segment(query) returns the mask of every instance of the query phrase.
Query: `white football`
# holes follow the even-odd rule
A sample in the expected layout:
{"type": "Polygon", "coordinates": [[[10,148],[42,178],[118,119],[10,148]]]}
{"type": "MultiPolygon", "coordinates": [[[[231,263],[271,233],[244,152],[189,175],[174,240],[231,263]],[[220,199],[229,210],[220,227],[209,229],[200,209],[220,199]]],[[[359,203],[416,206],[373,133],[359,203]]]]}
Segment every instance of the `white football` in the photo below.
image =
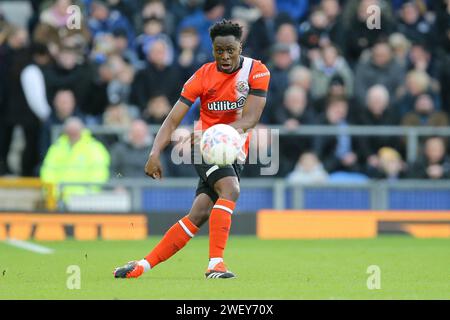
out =
{"type": "Polygon", "coordinates": [[[241,137],[237,130],[230,126],[225,124],[217,124],[209,128],[203,133],[200,145],[200,149],[204,160],[207,164],[215,164],[221,166],[230,165],[234,163],[240,151],[242,145],[241,141],[241,137]]]}

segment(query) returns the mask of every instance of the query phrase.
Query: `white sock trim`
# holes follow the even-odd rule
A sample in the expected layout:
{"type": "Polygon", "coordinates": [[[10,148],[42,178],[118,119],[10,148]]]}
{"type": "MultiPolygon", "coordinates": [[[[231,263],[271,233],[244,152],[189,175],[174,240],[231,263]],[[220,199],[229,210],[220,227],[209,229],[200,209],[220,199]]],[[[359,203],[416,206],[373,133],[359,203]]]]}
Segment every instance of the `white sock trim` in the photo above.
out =
{"type": "Polygon", "coordinates": [[[151,267],[149,263],[146,259],[141,259],[143,260],[138,261],[138,264],[144,267],[144,272],[145,272],[151,269],[151,267]]]}
{"type": "Polygon", "coordinates": [[[233,210],[231,210],[231,209],[227,207],[222,205],[217,205],[217,204],[212,207],[215,209],[221,209],[226,211],[231,214],[233,214],[233,210]]]}
{"type": "Polygon", "coordinates": [[[221,262],[223,262],[223,258],[210,258],[208,266],[208,269],[213,270],[216,265],[221,262]]]}
{"type": "Polygon", "coordinates": [[[194,235],[187,227],[183,222],[183,221],[180,220],[178,221],[181,226],[186,233],[192,238],[194,237],[194,235]]]}

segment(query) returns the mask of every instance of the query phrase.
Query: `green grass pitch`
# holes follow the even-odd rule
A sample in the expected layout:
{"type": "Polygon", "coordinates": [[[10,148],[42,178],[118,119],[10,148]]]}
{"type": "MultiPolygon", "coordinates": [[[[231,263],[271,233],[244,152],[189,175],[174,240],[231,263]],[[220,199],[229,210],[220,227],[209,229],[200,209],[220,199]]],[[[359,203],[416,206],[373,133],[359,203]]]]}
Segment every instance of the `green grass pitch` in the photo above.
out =
{"type": "Polygon", "coordinates": [[[205,280],[204,276],[208,255],[208,238],[199,236],[193,239],[184,249],[169,260],[137,279],[114,279],[112,273],[113,268],[130,260],[142,258],[158,241],[160,237],[151,237],[145,241],[98,241],[86,242],[69,240],[62,242],[46,242],[41,244],[55,250],[54,254],[42,255],[0,243],[0,299],[450,299],[450,239],[416,239],[405,236],[387,236],[366,240],[259,240],[254,237],[232,236],[229,241],[225,259],[230,269],[237,274],[237,278],[229,280],[205,280]],[[67,289],[67,268],[71,265],[79,265],[81,273],[81,289],[67,289]],[[380,269],[380,289],[369,290],[367,286],[368,275],[367,270],[370,265],[377,265],[380,269]]]}

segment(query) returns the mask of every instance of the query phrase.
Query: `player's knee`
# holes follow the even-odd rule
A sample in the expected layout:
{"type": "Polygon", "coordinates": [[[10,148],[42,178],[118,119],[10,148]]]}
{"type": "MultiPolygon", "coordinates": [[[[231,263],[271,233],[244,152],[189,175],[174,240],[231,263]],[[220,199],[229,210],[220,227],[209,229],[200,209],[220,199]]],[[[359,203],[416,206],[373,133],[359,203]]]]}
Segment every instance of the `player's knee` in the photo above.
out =
{"type": "Polygon", "coordinates": [[[198,209],[194,212],[190,212],[188,216],[192,223],[198,227],[201,227],[209,218],[210,213],[210,209],[206,208],[204,209],[198,209]]]}
{"type": "Polygon", "coordinates": [[[220,198],[221,198],[229,200],[236,202],[238,200],[240,193],[240,188],[238,184],[232,184],[225,187],[221,188],[218,189],[217,192],[220,198]]]}

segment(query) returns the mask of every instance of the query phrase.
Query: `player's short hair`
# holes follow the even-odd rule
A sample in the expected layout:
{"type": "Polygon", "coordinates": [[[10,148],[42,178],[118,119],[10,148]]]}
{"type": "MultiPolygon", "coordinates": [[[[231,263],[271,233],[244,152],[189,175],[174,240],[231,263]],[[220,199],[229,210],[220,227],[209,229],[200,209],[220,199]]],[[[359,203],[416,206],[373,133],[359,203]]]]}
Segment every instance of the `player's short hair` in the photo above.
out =
{"type": "Polygon", "coordinates": [[[237,23],[233,23],[233,22],[229,20],[224,19],[221,21],[216,23],[209,29],[210,35],[211,40],[214,41],[214,39],[218,36],[227,36],[231,35],[235,37],[236,39],[240,41],[242,36],[243,31],[241,26],[237,23]]]}

